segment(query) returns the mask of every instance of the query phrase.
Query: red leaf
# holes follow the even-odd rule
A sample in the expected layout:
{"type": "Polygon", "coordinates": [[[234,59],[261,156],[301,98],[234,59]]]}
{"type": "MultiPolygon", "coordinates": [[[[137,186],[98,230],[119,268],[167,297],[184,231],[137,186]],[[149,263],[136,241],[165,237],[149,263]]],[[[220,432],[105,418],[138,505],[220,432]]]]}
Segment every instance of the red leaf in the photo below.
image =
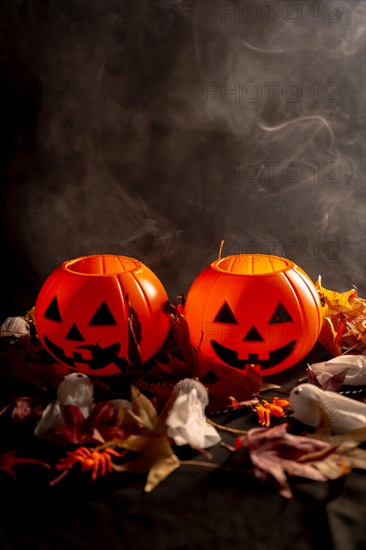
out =
{"type": "Polygon", "coordinates": [[[162,410],[169,399],[173,391],[174,383],[164,384],[152,384],[144,380],[140,379],[136,384],[139,390],[149,396],[149,397],[157,411],[159,412],[162,410]]]}
{"type": "Polygon", "coordinates": [[[177,307],[167,302],[165,305],[164,310],[168,317],[173,334],[173,336],[179,348],[184,362],[191,369],[192,375],[197,365],[197,358],[196,353],[191,343],[189,328],[184,316],[180,312],[177,307]]]}
{"type": "Polygon", "coordinates": [[[321,387],[321,385],[317,378],[317,377],[310,365],[307,369],[307,383],[312,384],[318,387],[321,387]]]}
{"type": "Polygon", "coordinates": [[[59,446],[67,446],[71,444],[78,444],[95,443],[96,441],[93,435],[93,430],[86,422],[79,407],[72,405],[67,405],[63,407],[64,426],[59,426],[51,429],[42,437],[59,446]]]}
{"type": "Polygon", "coordinates": [[[119,426],[118,417],[118,410],[112,403],[97,403],[86,422],[90,427],[92,429],[97,429],[105,441],[110,441],[114,439],[124,440],[130,434],[119,426]]]}
{"type": "Polygon", "coordinates": [[[0,470],[6,473],[15,478],[17,477],[14,468],[21,465],[34,464],[42,466],[50,469],[50,465],[40,460],[31,458],[21,457],[17,457],[16,453],[18,449],[13,449],[9,451],[0,455],[0,470]]]}
{"type": "MultiPolygon", "coordinates": [[[[173,375],[184,378],[192,375],[192,368],[184,361],[167,352],[168,361],[167,363],[163,363],[156,360],[156,363],[159,369],[154,371],[156,375],[160,370],[160,375],[161,373],[164,380],[164,375],[173,375]]],[[[149,371],[149,375],[154,374],[153,369],[149,371]]]]}
{"type": "Polygon", "coordinates": [[[343,335],[345,331],[346,323],[346,319],[343,313],[340,313],[339,318],[339,320],[337,328],[337,333],[336,335],[334,344],[336,349],[341,350],[337,354],[337,356],[341,352],[343,344],[343,335]]]}
{"type": "Polygon", "coordinates": [[[142,361],[139,343],[140,344],[142,340],[142,326],[137,313],[130,302],[127,293],[126,298],[128,309],[128,320],[129,324],[128,328],[129,334],[128,357],[131,365],[137,366],[142,365],[142,361]]]}
{"type": "Polygon", "coordinates": [[[118,424],[118,409],[111,403],[97,403],[88,418],[85,419],[79,407],[72,405],[66,405],[63,409],[63,413],[64,425],[52,428],[45,434],[42,437],[55,444],[61,446],[101,443],[103,441],[110,441],[117,438],[123,440],[130,434],[118,424]]]}
{"type": "Polygon", "coordinates": [[[345,380],[345,378],[349,369],[347,368],[332,376],[331,376],[322,384],[318,381],[317,376],[313,370],[310,365],[307,369],[307,382],[315,385],[323,390],[328,391],[332,391],[337,392],[342,386],[345,380]]]}
{"type": "Polygon", "coordinates": [[[324,480],[328,478],[312,464],[315,453],[319,461],[335,451],[335,447],[326,442],[308,437],[299,436],[288,433],[286,422],[271,428],[254,428],[244,435],[236,439],[235,445],[236,449],[246,447],[249,451],[256,477],[265,480],[269,479],[276,482],[282,495],[288,498],[292,496],[291,490],[288,484],[287,475],[289,474],[315,480],[324,480]]]}
{"type": "Polygon", "coordinates": [[[253,367],[248,368],[246,374],[240,374],[232,369],[216,364],[210,358],[199,354],[199,379],[205,386],[209,393],[209,403],[206,409],[207,413],[215,412],[227,409],[231,407],[231,396],[238,402],[249,400],[259,392],[262,381],[261,377],[257,370],[253,367]]]}
{"type": "Polygon", "coordinates": [[[0,363],[7,380],[17,383],[30,383],[38,387],[52,386],[56,387],[60,381],[60,377],[56,372],[53,366],[43,362],[42,355],[45,351],[41,345],[32,345],[27,338],[27,346],[25,346],[25,338],[23,338],[14,345],[6,347],[4,342],[5,338],[0,338],[0,363]]]}

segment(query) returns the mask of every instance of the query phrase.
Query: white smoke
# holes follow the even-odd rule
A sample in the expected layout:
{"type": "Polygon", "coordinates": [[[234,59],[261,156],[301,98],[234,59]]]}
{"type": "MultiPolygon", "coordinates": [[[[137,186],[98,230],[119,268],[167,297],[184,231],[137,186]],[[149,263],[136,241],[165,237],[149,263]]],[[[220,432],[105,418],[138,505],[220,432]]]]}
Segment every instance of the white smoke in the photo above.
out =
{"type": "Polygon", "coordinates": [[[361,1],[309,2],[232,1],[119,0],[112,2],[49,2],[47,14],[42,12],[43,3],[34,3],[15,18],[25,45],[21,55],[31,57],[41,88],[36,149],[39,168],[24,181],[24,191],[9,205],[20,214],[21,224],[18,230],[39,283],[62,261],[85,253],[114,252],[139,258],[157,273],[171,296],[186,293],[193,279],[217,254],[221,238],[227,241],[223,253],[259,252],[280,254],[295,260],[315,280],[320,273],[325,287],[343,291],[355,285],[365,294],[365,259],[364,108],[365,3],[361,1]]]}

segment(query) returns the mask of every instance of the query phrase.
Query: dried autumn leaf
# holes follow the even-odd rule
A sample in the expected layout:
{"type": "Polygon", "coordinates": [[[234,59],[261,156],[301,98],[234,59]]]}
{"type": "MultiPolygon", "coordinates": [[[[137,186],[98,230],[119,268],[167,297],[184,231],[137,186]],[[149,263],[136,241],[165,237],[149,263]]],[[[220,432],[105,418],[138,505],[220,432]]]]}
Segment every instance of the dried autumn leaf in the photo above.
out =
{"type": "Polygon", "coordinates": [[[139,389],[132,385],[131,390],[131,397],[132,409],[126,410],[125,422],[131,421],[136,424],[139,428],[144,428],[150,432],[154,432],[158,429],[159,419],[157,412],[152,403],[139,389]]]}
{"type": "Polygon", "coordinates": [[[60,382],[61,378],[52,365],[44,361],[44,348],[40,345],[33,345],[27,335],[11,346],[6,342],[7,338],[0,338],[0,361],[2,372],[2,376],[13,385],[25,384],[32,385],[33,389],[38,389],[41,393],[46,394],[49,388],[56,388],[60,382]]]}
{"type": "Polygon", "coordinates": [[[65,405],[63,411],[64,425],[52,428],[42,437],[55,444],[61,446],[67,446],[70,444],[78,445],[99,442],[104,442],[104,441],[99,432],[86,421],[79,407],[72,405],[65,405]]]}
{"type": "Polygon", "coordinates": [[[348,369],[344,369],[344,370],[335,375],[331,376],[328,380],[321,385],[321,389],[325,391],[337,391],[341,388],[344,383],[347,373],[348,369]]]}
{"type": "Polygon", "coordinates": [[[181,313],[178,307],[174,306],[168,302],[164,305],[164,310],[168,317],[174,338],[180,350],[184,362],[190,369],[193,374],[197,364],[197,358],[196,353],[191,343],[190,333],[188,325],[184,317],[181,313]]]}
{"type": "Polygon", "coordinates": [[[141,391],[145,392],[151,396],[151,401],[153,405],[157,411],[162,411],[170,397],[174,386],[174,382],[164,383],[151,383],[141,378],[138,382],[138,387],[141,391]]]}
{"type": "Polygon", "coordinates": [[[366,441],[366,427],[362,427],[342,434],[332,435],[329,433],[319,432],[318,428],[314,434],[311,435],[311,436],[329,443],[333,445],[340,445],[344,443],[349,443],[358,445],[366,441]]]}
{"type": "Polygon", "coordinates": [[[325,391],[332,391],[337,392],[342,386],[344,384],[345,378],[349,369],[345,369],[338,373],[334,375],[329,377],[323,384],[318,381],[317,375],[314,371],[310,365],[307,369],[307,383],[313,384],[325,391]]]}
{"type": "Polygon", "coordinates": [[[128,436],[130,432],[129,430],[122,426],[124,418],[128,409],[120,407],[120,408],[115,404],[105,402],[107,403],[98,403],[96,404],[86,422],[90,426],[93,428],[93,435],[95,439],[98,433],[102,437],[97,439],[100,441],[111,441],[115,439],[122,440],[128,436]]]}
{"type": "Polygon", "coordinates": [[[344,448],[344,452],[336,453],[341,455],[349,468],[354,469],[362,469],[366,470],[366,450],[355,447],[357,448],[345,449],[344,448]]]}
{"type": "Polygon", "coordinates": [[[111,403],[97,403],[91,412],[88,418],[84,418],[80,408],[73,405],[67,405],[63,407],[62,425],[59,421],[44,433],[43,432],[41,437],[59,446],[68,446],[69,444],[80,445],[103,443],[114,439],[123,440],[129,435],[130,431],[122,425],[120,418],[124,409],[119,409],[111,403]]]}
{"type": "Polygon", "coordinates": [[[337,345],[336,340],[337,333],[334,327],[331,319],[324,317],[323,321],[320,334],[317,340],[327,349],[334,355],[337,356],[342,353],[342,349],[337,345]]]}
{"type": "Polygon", "coordinates": [[[128,293],[126,296],[126,300],[128,307],[128,328],[129,336],[128,353],[128,357],[130,364],[134,366],[138,366],[142,365],[142,360],[141,355],[140,344],[142,340],[142,326],[136,311],[132,306],[129,300],[128,293]]]}
{"type": "Polygon", "coordinates": [[[175,356],[171,353],[167,351],[167,357],[168,361],[166,363],[156,360],[157,369],[153,367],[149,372],[149,376],[160,375],[163,380],[167,375],[173,375],[178,378],[190,376],[192,373],[192,367],[190,366],[184,361],[175,356]]]}
{"type": "Polygon", "coordinates": [[[4,472],[15,478],[17,477],[16,474],[15,467],[32,464],[38,465],[50,469],[50,465],[40,460],[32,458],[22,457],[17,456],[18,449],[13,449],[9,451],[0,455],[0,471],[4,472]]]}
{"type": "Polygon", "coordinates": [[[321,284],[321,276],[315,284],[321,297],[323,321],[321,332],[318,339],[321,344],[337,356],[350,349],[362,352],[366,349],[366,300],[358,297],[357,291],[355,288],[342,293],[326,289],[321,284]]]}
{"type": "Polygon", "coordinates": [[[209,393],[209,403],[206,409],[207,413],[217,412],[231,407],[230,397],[234,397],[236,401],[240,402],[249,400],[258,394],[263,380],[257,370],[253,367],[249,367],[245,375],[236,372],[230,368],[226,368],[214,363],[211,359],[205,356],[201,356],[199,370],[199,379],[205,386],[209,393]]]}
{"type": "Polygon", "coordinates": [[[322,298],[322,312],[324,317],[330,317],[339,313],[343,312],[343,313],[363,308],[362,299],[359,298],[357,294],[357,290],[354,288],[346,292],[339,292],[327,289],[321,285],[321,277],[319,276],[318,280],[314,283],[317,289],[322,298]]]}
{"type": "Polygon", "coordinates": [[[337,319],[337,323],[333,325],[336,326],[336,330],[335,345],[337,349],[342,349],[343,347],[343,335],[345,331],[346,325],[346,319],[344,314],[340,312],[337,319]]]}
{"type": "Polygon", "coordinates": [[[136,387],[132,386],[131,391],[131,396],[132,410],[126,410],[125,419],[127,422],[132,419],[139,428],[145,429],[144,434],[131,435],[121,442],[115,444],[120,448],[134,452],[138,455],[130,461],[120,465],[113,464],[114,469],[118,471],[128,471],[140,473],[148,472],[145,488],[145,492],[150,492],[164,479],[172,472],[179,467],[180,463],[173,451],[169,441],[159,421],[159,417],[154,407],[149,399],[140,391],[136,387]]]}
{"type": "Polygon", "coordinates": [[[29,310],[27,311],[24,317],[24,318],[27,323],[30,323],[34,324],[35,322],[34,316],[35,310],[35,306],[34,306],[29,310]]]}
{"type": "Polygon", "coordinates": [[[330,479],[335,479],[347,473],[353,469],[366,469],[366,450],[358,448],[360,444],[366,441],[366,428],[361,428],[347,433],[334,436],[317,431],[313,436],[323,441],[327,442],[335,448],[335,452],[321,461],[314,461],[313,466],[330,479]]]}
{"type": "Polygon", "coordinates": [[[126,439],[120,447],[127,450],[134,451],[138,456],[129,462],[119,465],[113,464],[113,468],[117,471],[127,471],[139,473],[143,473],[148,472],[147,480],[144,488],[145,492],[151,492],[159,483],[180,466],[180,462],[174,453],[170,445],[168,438],[163,434],[151,434],[147,435],[132,435],[126,439]]]}
{"type": "Polygon", "coordinates": [[[313,465],[329,479],[336,479],[341,476],[348,473],[353,469],[366,469],[366,450],[351,446],[342,446],[337,449],[335,453],[324,460],[319,462],[314,462],[313,465]]]}
{"type": "Polygon", "coordinates": [[[315,456],[323,459],[334,452],[335,447],[324,441],[318,439],[290,434],[287,430],[288,424],[284,423],[271,428],[255,428],[236,439],[235,445],[237,449],[243,447],[248,449],[254,468],[255,476],[263,480],[274,479],[280,490],[280,494],[287,498],[292,498],[292,493],[287,479],[288,475],[323,481],[327,479],[326,474],[317,469],[310,461],[315,456]]]}

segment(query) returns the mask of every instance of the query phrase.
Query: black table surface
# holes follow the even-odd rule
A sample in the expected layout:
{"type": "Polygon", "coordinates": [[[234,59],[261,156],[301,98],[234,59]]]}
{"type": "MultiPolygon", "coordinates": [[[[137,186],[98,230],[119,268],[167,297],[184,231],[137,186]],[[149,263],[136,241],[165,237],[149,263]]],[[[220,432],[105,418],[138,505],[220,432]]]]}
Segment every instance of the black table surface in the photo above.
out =
{"type": "MultiPolygon", "coordinates": [[[[150,493],[144,493],[145,474],[112,473],[93,482],[88,477],[72,470],[63,481],[52,487],[47,484],[48,472],[36,466],[20,469],[16,480],[2,472],[0,476],[0,548],[54,549],[73,548],[84,549],[125,548],[169,550],[247,548],[255,550],[279,549],[304,550],[316,549],[357,550],[365,547],[366,489],[365,471],[355,470],[336,480],[320,482],[297,478],[289,479],[293,494],[293,499],[282,498],[272,484],[258,480],[251,474],[242,473],[234,469],[213,469],[184,464],[164,480],[150,493]]],[[[315,347],[311,354],[294,367],[268,380],[281,386],[281,391],[289,391],[305,373],[306,363],[327,356],[322,347],[315,347]]],[[[233,427],[246,429],[257,426],[254,414],[240,411],[211,416],[215,422],[233,427]]],[[[214,462],[224,464],[231,460],[229,451],[218,443],[212,450],[214,462]]],[[[178,457],[186,460],[206,460],[188,446],[175,448],[178,457]]],[[[232,445],[235,434],[221,431],[223,441],[232,445]]],[[[240,450],[231,464],[240,460],[240,450]]]]}

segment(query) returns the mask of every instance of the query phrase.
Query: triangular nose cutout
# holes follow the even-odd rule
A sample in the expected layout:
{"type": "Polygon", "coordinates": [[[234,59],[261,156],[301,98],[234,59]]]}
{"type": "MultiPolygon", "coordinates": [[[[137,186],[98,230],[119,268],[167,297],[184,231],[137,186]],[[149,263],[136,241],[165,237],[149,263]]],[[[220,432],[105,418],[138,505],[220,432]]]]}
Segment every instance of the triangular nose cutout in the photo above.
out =
{"type": "Polygon", "coordinates": [[[263,339],[259,332],[257,330],[254,325],[253,325],[248,332],[244,338],[243,341],[263,341],[263,339]]]}
{"type": "Polygon", "coordinates": [[[65,338],[67,340],[77,341],[81,342],[85,341],[79,330],[75,324],[73,324],[71,328],[65,338]]]}

